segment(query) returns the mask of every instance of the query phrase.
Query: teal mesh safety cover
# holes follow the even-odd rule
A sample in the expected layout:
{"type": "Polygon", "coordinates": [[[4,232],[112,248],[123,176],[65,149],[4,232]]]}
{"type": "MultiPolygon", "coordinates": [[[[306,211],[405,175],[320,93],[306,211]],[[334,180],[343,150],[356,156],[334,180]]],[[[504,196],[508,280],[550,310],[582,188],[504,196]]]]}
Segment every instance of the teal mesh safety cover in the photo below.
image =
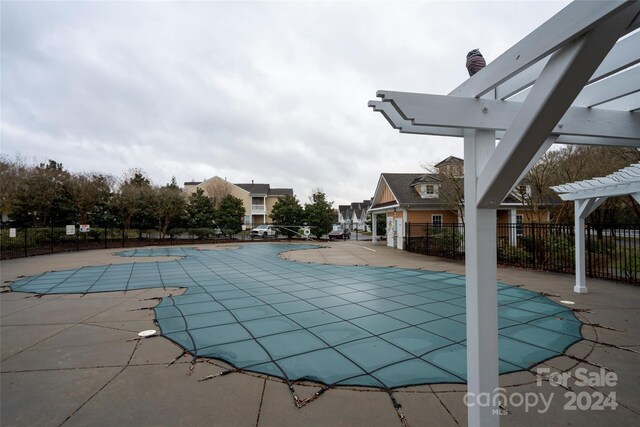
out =
{"type": "MultiPolygon", "coordinates": [[[[240,369],[272,375],[291,381],[309,380],[333,386],[352,385],[388,388],[434,383],[465,383],[466,377],[465,277],[457,274],[385,267],[341,266],[291,262],[278,256],[280,252],[313,248],[318,246],[286,244],[248,244],[237,249],[219,250],[199,250],[191,248],[138,249],[120,252],[125,257],[178,256],[182,258],[173,261],[108,265],[47,273],[15,281],[12,291],[54,294],[105,292],[161,287],[187,287],[183,295],[164,298],[154,309],[162,335],[197,357],[221,359],[240,369]]],[[[540,362],[563,353],[567,347],[581,339],[581,324],[570,310],[537,293],[498,283],[500,373],[525,370],[540,362]]]]}

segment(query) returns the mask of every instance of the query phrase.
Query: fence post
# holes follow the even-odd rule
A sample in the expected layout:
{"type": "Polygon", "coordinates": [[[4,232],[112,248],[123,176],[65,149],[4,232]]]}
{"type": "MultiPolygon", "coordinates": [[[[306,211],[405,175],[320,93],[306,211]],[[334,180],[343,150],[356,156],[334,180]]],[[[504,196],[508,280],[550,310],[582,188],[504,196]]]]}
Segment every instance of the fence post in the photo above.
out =
{"type": "Polygon", "coordinates": [[[76,251],[79,251],[79,231],[76,227],[75,221],[74,223],[74,230],[76,238],[76,251]]]}
{"type": "Polygon", "coordinates": [[[54,235],[53,237],[54,229],[53,222],[51,222],[51,232],[50,236],[51,244],[51,253],[55,252],[54,251],[54,235]]]}
{"type": "MultiPolygon", "coordinates": [[[[592,269],[592,262],[591,239],[591,228],[590,224],[586,224],[586,227],[585,227],[587,235],[586,240],[587,263],[587,268],[589,277],[594,277],[592,269]]],[[[575,233],[579,232],[577,229],[575,233]]]]}
{"type": "Polygon", "coordinates": [[[411,251],[410,244],[410,224],[409,222],[405,222],[405,236],[406,241],[405,243],[406,249],[409,253],[411,251]]]}
{"type": "Polygon", "coordinates": [[[106,225],[104,227],[104,248],[107,249],[107,237],[108,229],[106,225]]]}
{"type": "Polygon", "coordinates": [[[426,232],[425,241],[425,253],[426,255],[430,255],[429,252],[429,223],[427,223],[425,227],[426,232]]]}
{"type": "Polygon", "coordinates": [[[536,269],[537,265],[536,260],[537,252],[536,235],[535,222],[531,222],[532,240],[533,253],[532,262],[532,269],[536,269]]]}
{"type": "Polygon", "coordinates": [[[451,247],[452,259],[456,260],[455,259],[455,236],[453,232],[453,227],[447,225],[444,227],[449,228],[450,240],[451,247]]]}
{"type": "Polygon", "coordinates": [[[25,224],[24,229],[24,256],[27,257],[28,255],[27,245],[28,241],[28,237],[27,236],[28,232],[28,228],[25,224]]]}

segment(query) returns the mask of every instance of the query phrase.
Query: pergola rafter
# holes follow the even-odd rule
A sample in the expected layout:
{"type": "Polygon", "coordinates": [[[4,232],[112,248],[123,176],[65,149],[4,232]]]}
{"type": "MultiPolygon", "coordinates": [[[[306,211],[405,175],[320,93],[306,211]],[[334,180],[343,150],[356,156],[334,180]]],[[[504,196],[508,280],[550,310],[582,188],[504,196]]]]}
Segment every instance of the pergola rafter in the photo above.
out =
{"type": "MultiPolygon", "coordinates": [[[[467,363],[468,391],[473,397],[483,393],[495,394],[498,390],[498,351],[496,279],[496,207],[553,143],[640,147],[640,82],[638,69],[640,33],[634,33],[640,26],[640,1],[575,1],[445,96],[384,91],[376,93],[382,100],[369,102],[369,106],[383,115],[393,127],[403,133],[463,137],[465,164],[465,222],[467,317],[467,363]]],[[[495,426],[499,424],[498,407],[469,405],[469,425],[495,426]]],[[[605,200],[597,196],[579,207],[582,212],[587,212],[605,200]]]]}

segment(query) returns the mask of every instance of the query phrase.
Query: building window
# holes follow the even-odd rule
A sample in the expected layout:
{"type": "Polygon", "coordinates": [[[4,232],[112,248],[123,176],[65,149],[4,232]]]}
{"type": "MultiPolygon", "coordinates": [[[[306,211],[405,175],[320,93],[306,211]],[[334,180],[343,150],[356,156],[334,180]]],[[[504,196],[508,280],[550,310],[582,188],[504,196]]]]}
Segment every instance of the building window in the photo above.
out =
{"type": "Polygon", "coordinates": [[[518,185],[517,188],[517,195],[521,197],[523,199],[526,197],[530,197],[531,195],[531,187],[528,185],[518,185]]]}
{"type": "Polygon", "coordinates": [[[436,214],[432,215],[432,225],[434,229],[438,228],[438,229],[442,227],[442,219],[443,219],[441,214],[436,214]]]}
{"type": "Polygon", "coordinates": [[[419,187],[419,192],[421,197],[424,198],[437,198],[438,196],[438,186],[434,184],[421,184],[419,187]]]}
{"type": "Polygon", "coordinates": [[[519,214],[517,214],[516,217],[516,232],[517,236],[522,236],[523,234],[523,215],[519,214]]]}

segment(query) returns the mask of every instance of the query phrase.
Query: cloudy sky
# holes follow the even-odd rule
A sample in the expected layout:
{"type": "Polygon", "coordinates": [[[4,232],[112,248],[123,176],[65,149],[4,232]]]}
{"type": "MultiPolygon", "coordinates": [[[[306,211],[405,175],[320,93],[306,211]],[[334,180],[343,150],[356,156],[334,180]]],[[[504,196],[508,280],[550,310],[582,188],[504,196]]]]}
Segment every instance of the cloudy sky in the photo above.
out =
{"type": "Polygon", "coordinates": [[[372,197],[380,172],[415,172],[450,155],[463,156],[461,139],[403,135],[392,129],[383,117],[366,107],[379,89],[445,94],[469,77],[464,65],[468,50],[480,48],[488,63],[564,7],[568,1],[477,1],[365,2],[361,1],[197,2],[32,2],[1,2],[1,154],[40,163],[52,158],[73,172],[101,172],[119,176],[130,168],[142,168],[156,185],[165,185],[174,175],[179,183],[219,176],[234,182],[264,182],[276,187],[292,187],[300,200],[306,202],[313,188],[322,188],[336,205],[372,197]]]}

